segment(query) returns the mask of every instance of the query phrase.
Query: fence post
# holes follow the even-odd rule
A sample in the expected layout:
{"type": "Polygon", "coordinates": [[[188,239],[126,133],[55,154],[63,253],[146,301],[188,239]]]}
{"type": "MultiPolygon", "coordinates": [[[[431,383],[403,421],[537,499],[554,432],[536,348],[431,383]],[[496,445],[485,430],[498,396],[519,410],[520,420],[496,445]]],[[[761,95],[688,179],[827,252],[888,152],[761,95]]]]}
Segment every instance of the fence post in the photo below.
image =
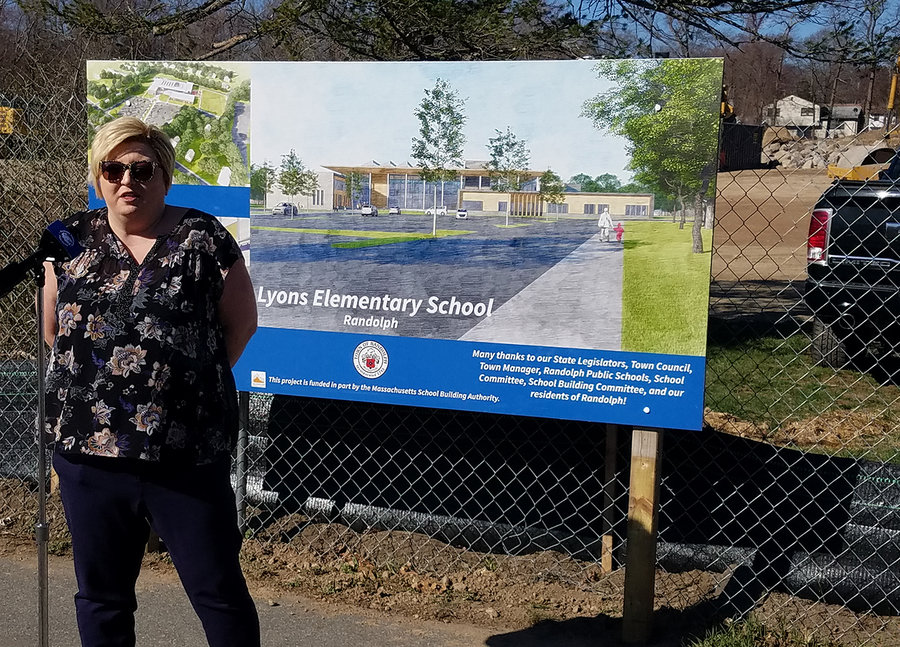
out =
{"type": "Polygon", "coordinates": [[[652,633],[652,617],[654,604],[659,478],[659,464],[663,434],[662,430],[633,429],[632,441],[627,529],[627,545],[623,611],[623,641],[627,643],[645,643],[652,633]]]}
{"type": "Polygon", "coordinates": [[[238,394],[239,402],[239,430],[236,451],[236,463],[235,468],[236,484],[235,491],[238,525],[242,532],[245,530],[246,514],[247,464],[247,449],[249,441],[249,393],[241,390],[238,394]]]}
{"type": "Polygon", "coordinates": [[[617,463],[617,456],[619,433],[620,429],[628,429],[622,426],[613,424],[606,424],[605,463],[603,493],[603,513],[601,559],[601,571],[609,574],[613,569],[614,540],[613,529],[616,517],[615,510],[617,463]]]}

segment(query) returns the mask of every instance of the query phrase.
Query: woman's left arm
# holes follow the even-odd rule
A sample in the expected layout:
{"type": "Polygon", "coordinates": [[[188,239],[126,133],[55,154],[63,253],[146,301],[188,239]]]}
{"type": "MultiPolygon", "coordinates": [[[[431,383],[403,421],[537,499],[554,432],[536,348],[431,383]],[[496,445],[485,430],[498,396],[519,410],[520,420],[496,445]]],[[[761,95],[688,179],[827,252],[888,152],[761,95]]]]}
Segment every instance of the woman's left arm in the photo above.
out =
{"type": "Polygon", "coordinates": [[[232,266],[229,270],[224,283],[223,293],[219,302],[218,310],[220,319],[222,323],[228,359],[231,367],[236,364],[249,340],[257,329],[257,310],[255,296],[249,273],[241,256],[232,266]]]}

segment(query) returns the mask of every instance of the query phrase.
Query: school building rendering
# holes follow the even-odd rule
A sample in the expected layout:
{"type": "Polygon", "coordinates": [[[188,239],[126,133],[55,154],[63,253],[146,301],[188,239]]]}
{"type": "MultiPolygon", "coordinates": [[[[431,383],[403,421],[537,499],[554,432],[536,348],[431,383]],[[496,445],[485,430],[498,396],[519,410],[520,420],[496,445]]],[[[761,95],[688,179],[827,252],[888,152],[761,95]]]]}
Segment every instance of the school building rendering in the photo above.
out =
{"type": "Polygon", "coordinates": [[[505,214],[516,216],[542,216],[548,214],[562,214],[592,216],[608,210],[612,218],[640,219],[653,217],[654,196],[650,194],[596,193],[578,191],[577,187],[565,186],[562,203],[552,203],[542,199],[540,188],[541,171],[523,171],[520,177],[520,188],[516,191],[498,191],[491,188],[492,179],[483,161],[467,161],[463,168],[453,170],[453,179],[440,182],[424,182],[420,168],[408,164],[381,163],[374,161],[358,166],[327,165],[318,173],[318,189],[310,196],[286,196],[276,189],[267,196],[267,208],[282,202],[291,202],[301,209],[354,209],[368,203],[381,209],[396,207],[403,211],[422,211],[438,206],[453,210],[465,207],[470,213],[505,214]],[[353,188],[353,196],[348,195],[348,179],[353,188]]]}

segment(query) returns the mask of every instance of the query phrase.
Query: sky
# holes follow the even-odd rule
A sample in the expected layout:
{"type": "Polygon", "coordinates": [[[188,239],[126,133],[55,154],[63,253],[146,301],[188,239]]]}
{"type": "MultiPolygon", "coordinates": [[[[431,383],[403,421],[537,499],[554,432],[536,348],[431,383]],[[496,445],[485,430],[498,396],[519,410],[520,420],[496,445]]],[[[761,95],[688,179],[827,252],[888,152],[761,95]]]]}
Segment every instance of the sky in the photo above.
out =
{"type": "Polygon", "coordinates": [[[447,81],[463,100],[466,118],[464,156],[465,160],[489,160],[488,139],[509,127],[518,138],[525,140],[530,150],[531,169],[543,171],[551,167],[564,181],[581,172],[593,176],[611,172],[624,182],[631,180],[625,140],[597,130],[589,119],[580,116],[583,102],[612,87],[595,73],[596,61],[569,61],[416,63],[256,63],[252,64],[251,139],[251,161],[257,165],[267,161],[277,166],[282,156],[294,148],[306,167],[362,165],[374,159],[383,164],[415,162],[411,155],[411,139],[419,134],[419,123],[414,114],[427,89],[433,88],[438,77],[447,81]]]}

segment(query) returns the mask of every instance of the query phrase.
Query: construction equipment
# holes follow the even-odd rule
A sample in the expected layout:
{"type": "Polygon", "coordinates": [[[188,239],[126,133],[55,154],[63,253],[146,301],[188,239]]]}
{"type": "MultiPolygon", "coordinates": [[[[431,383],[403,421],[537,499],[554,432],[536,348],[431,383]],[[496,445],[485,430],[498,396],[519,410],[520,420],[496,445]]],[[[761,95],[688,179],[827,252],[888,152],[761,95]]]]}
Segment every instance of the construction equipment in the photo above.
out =
{"type": "Polygon", "coordinates": [[[22,103],[14,99],[9,99],[0,92],[0,159],[13,159],[20,158],[24,151],[24,142],[28,134],[28,130],[24,110],[20,107],[22,103]]]}
{"type": "Polygon", "coordinates": [[[26,134],[27,129],[25,124],[24,115],[21,110],[5,105],[0,105],[0,135],[26,134]]]}
{"type": "Polygon", "coordinates": [[[898,81],[898,76],[900,76],[900,55],[899,53],[892,71],[891,80],[891,84],[888,97],[887,108],[887,113],[885,121],[885,132],[888,133],[891,131],[891,126],[898,81]]]}
{"type": "Polygon", "coordinates": [[[835,179],[863,181],[879,179],[879,174],[886,169],[896,154],[896,142],[891,143],[889,139],[892,130],[891,126],[900,69],[900,55],[898,55],[892,71],[891,82],[887,104],[887,113],[884,126],[885,134],[882,141],[869,146],[859,145],[850,147],[843,152],[837,164],[828,164],[828,176],[835,179]]]}
{"type": "Polygon", "coordinates": [[[733,105],[729,103],[728,89],[727,85],[723,85],[721,90],[720,109],[720,116],[724,123],[734,123],[737,121],[733,105]]]}
{"type": "Polygon", "coordinates": [[[842,152],[837,164],[829,164],[827,169],[828,177],[837,179],[862,181],[878,179],[880,171],[885,170],[896,154],[895,150],[884,143],[878,143],[870,146],[860,145],[852,146],[842,152]]]}

